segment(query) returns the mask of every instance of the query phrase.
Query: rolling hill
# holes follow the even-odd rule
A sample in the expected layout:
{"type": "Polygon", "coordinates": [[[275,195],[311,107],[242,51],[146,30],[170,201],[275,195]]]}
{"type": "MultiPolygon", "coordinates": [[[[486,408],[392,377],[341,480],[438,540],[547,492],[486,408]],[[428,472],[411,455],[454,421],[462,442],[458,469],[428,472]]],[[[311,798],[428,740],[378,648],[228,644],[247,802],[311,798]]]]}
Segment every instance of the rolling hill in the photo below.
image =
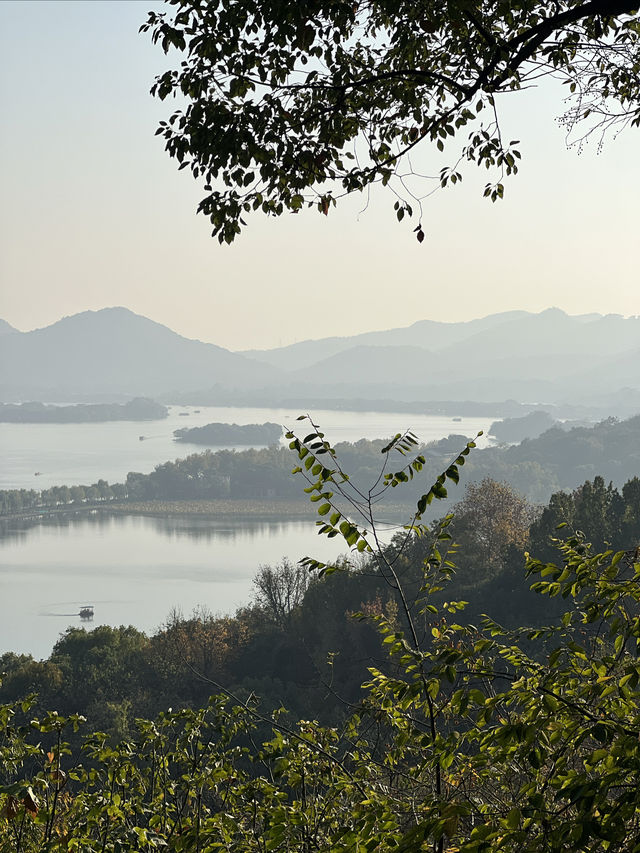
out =
{"type": "Polygon", "coordinates": [[[227,388],[260,388],[278,381],[280,373],[277,369],[211,344],[184,338],[162,325],[123,308],[107,308],[97,311],[87,311],[61,320],[47,327],[29,332],[0,335],[0,398],[8,401],[19,399],[64,400],[71,396],[86,399],[108,396],[155,396],[173,391],[218,385],[227,388]]]}

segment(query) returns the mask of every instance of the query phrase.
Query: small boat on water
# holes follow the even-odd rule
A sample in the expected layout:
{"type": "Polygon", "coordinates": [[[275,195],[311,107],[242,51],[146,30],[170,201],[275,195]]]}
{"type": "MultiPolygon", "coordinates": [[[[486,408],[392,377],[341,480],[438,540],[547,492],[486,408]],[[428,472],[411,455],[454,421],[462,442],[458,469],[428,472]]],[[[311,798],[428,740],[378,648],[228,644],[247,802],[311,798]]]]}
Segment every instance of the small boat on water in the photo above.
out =
{"type": "Polygon", "coordinates": [[[80,608],[79,613],[81,620],[86,621],[92,621],[94,616],[94,607],[91,605],[85,605],[80,608]]]}
{"type": "Polygon", "coordinates": [[[144,435],[140,435],[139,437],[139,441],[143,441],[145,440],[145,436],[144,435]]]}
{"type": "Polygon", "coordinates": [[[462,421],[462,417],[454,417],[451,419],[455,422],[460,422],[462,421]]]}
{"type": "Polygon", "coordinates": [[[34,474],[34,476],[41,476],[42,474],[42,472],[38,471],[37,470],[34,474]]]}

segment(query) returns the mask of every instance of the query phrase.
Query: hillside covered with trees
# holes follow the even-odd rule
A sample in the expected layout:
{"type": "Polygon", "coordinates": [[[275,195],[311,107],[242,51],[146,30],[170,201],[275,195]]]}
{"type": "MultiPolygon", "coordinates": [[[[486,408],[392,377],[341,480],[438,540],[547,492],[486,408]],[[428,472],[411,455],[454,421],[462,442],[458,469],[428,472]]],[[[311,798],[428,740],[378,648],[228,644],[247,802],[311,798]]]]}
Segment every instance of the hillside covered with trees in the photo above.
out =
{"type": "MultiPolygon", "coordinates": [[[[196,455],[127,477],[122,500],[201,497],[220,489],[232,497],[257,488],[284,493],[293,454],[295,483],[316,510],[319,534],[345,542],[349,557],[329,565],[315,559],[257,569],[255,600],[233,616],[173,616],[152,638],[126,627],[66,631],[46,661],[10,652],[1,658],[0,715],[0,853],[215,853],[637,853],[640,848],[640,486],[638,478],[640,416],[567,431],[555,428],[512,447],[477,450],[474,440],[453,436],[424,448],[409,430],[387,440],[334,447],[308,415],[285,449],[196,455]],[[384,500],[408,507],[389,542],[384,500]],[[447,512],[460,479],[469,484],[454,513],[447,512]]],[[[276,217],[310,208],[325,216],[347,195],[381,188],[393,196],[393,212],[424,243],[423,200],[429,190],[458,184],[471,166],[486,167],[485,198],[497,202],[520,163],[519,142],[502,133],[501,104],[549,74],[567,84],[562,124],[579,138],[640,125],[639,9],[629,0],[527,0],[517,3],[350,2],[273,3],[250,0],[171,0],[141,27],[166,52],[179,52],[153,85],[152,94],[175,105],[158,129],[168,153],[204,186],[199,207],[221,243],[232,243],[253,213],[276,217]],[[413,167],[419,146],[447,156],[444,167],[429,179],[413,167]]],[[[189,342],[187,368],[202,356],[203,368],[260,380],[275,368],[189,342]]],[[[88,358],[109,387],[104,331],[88,358]]],[[[178,345],[160,326],[151,332],[166,342],[167,383],[178,345]]],[[[141,345],[132,337],[113,362],[125,366],[141,345]]],[[[3,348],[24,345],[23,334],[10,331],[0,337],[3,348]]],[[[61,361],[50,360],[41,372],[57,378],[61,361]]],[[[622,359],[621,369],[636,377],[637,361],[622,359]]],[[[359,363],[373,365],[371,352],[359,353],[359,363]]],[[[602,366],[606,384],[616,359],[602,366]]]]}
{"type": "Polygon", "coordinates": [[[640,527],[640,483],[636,477],[618,493],[597,479],[571,494],[556,495],[541,515],[504,485],[489,480],[470,488],[454,514],[432,524],[426,536],[399,533],[382,555],[364,554],[359,563],[343,562],[319,578],[287,562],[257,571],[254,600],[234,616],[215,616],[201,610],[186,619],[176,614],[150,638],[133,628],[68,629],[45,661],[10,652],[1,657],[0,707],[5,723],[0,769],[2,850],[28,850],[48,839],[58,846],[73,837],[148,847],[177,832],[180,846],[236,839],[256,829],[275,846],[302,844],[309,825],[335,849],[352,849],[353,835],[413,845],[413,837],[462,838],[484,841],[490,832],[517,845],[535,833],[549,839],[548,814],[559,820],[558,845],[572,831],[577,851],[587,838],[624,840],[635,823],[635,774],[638,731],[637,592],[640,527]],[[611,547],[597,557],[579,533],[554,552],[557,564],[525,560],[524,548],[553,546],[547,533],[559,522],[595,522],[611,547]],[[363,798],[377,802],[375,820],[362,818],[363,798]],[[390,585],[378,565],[380,555],[401,585],[390,585]],[[458,575],[452,569],[456,553],[449,534],[462,544],[458,575]],[[575,600],[558,626],[542,628],[567,610],[566,597],[575,600]],[[428,795],[438,771],[441,789],[428,795]],[[419,804],[420,821],[408,818],[419,804]]]}
{"type": "MultiPolygon", "coordinates": [[[[300,490],[291,478],[292,456],[286,448],[272,447],[259,450],[204,452],[159,465],[149,474],[130,472],[125,483],[109,485],[104,479],[90,486],[60,486],[45,490],[0,490],[0,511],[6,514],[41,508],[81,508],[87,504],[109,504],[126,501],[133,502],[253,499],[271,501],[301,499],[300,490]]],[[[545,504],[554,491],[574,488],[597,475],[619,487],[633,474],[640,471],[640,416],[623,421],[609,419],[591,427],[552,428],[536,439],[527,439],[514,446],[477,449],[468,465],[469,481],[479,481],[487,477],[506,482],[534,504],[545,504]]],[[[337,448],[355,483],[364,488],[379,475],[385,440],[368,441],[363,439],[355,443],[339,443],[337,448]]],[[[434,476],[467,439],[463,436],[451,436],[420,448],[426,457],[423,478],[434,476]]],[[[395,490],[388,496],[392,503],[409,504],[417,498],[422,482],[415,481],[403,490],[395,490]]]]}

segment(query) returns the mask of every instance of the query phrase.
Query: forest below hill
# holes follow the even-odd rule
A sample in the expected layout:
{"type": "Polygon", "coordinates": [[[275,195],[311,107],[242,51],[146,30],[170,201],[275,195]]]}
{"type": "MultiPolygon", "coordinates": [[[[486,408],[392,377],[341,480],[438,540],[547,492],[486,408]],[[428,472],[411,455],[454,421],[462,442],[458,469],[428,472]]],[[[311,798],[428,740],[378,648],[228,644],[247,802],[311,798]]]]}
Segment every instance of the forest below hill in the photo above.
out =
{"type": "MultiPolygon", "coordinates": [[[[352,617],[354,613],[393,617],[401,625],[396,594],[376,569],[376,558],[364,554],[349,562],[342,560],[332,574],[318,577],[286,560],[276,566],[256,566],[253,599],[234,615],[219,616],[202,609],[186,618],[174,613],[157,633],[149,637],[133,627],[68,628],[46,660],[39,661],[15,651],[0,656],[0,702],[9,702],[37,692],[39,709],[54,707],[62,714],[83,713],[91,727],[124,737],[133,730],[135,717],[152,716],[167,707],[200,707],[221,683],[241,697],[257,694],[269,711],[284,705],[295,716],[335,725],[343,718],[347,704],[359,701],[368,666],[382,658],[375,626],[352,617]]],[[[456,620],[475,625],[485,613],[508,628],[546,624],[567,606],[561,598],[547,599],[534,594],[524,572],[525,550],[546,561],[558,557],[553,541],[560,523],[569,531],[588,530],[592,548],[632,551],[640,544],[640,477],[629,480],[620,491],[597,478],[570,492],[555,493],[544,509],[535,508],[505,484],[487,479],[469,486],[456,507],[450,533],[459,548],[451,553],[458,570],[442,589],[431,594],[431,605],[459,599],[470,602],[456,620]]],[[[423,563],[437,539],[438,522],[432,522],[430,535],[404,543],[400,532],[386,548],[386,556],[397,563],[406,596],[417,601],[423,563]]]]}
{"type": "MultiPolygon", "coordinates": [[[[44,490],[0,490],[0,515],[42,509],[79,509],[89,504],[106,506],[111,502],[224,500],[251,499],[263,501],[302,500],[299,487],[290,476],[294,458],[286,448],[274,447],[258,450],[204,452],[159,465],[149,474],[130,472],[125,483],[111,485],[103,480],[88,486],[59,486],[44,490]]],[[[630,476],[640,473],[640,415],[623,421],[610,418],[592,427],[575,427],[569,430],[554,427],[535,439],[527,439],[514,446],[477,449],[469,461],[465,476],[470,483],[488,477],[507,483],[534,504],[545,504],[555,490],[576,488],[581,482],[598,475],[620,487],[630,476]]],[[[366,491],[379,475],[384,461],[381,452],[387,441],[364,439],[354,443],[339,443],[336,449],[354,484],[366,491]]],[[[424,474],[402,490],[394,490],[391,496],[395,502],[409,504],[416,500],[425,478],[435,477],[451,458],[455,457],[468,439],[460,434],[421,447],[425,459],[424,474]]]]}
{"type": "MultiPolygon", "coordinates": [[[[49,850],[66,849],[65,837],[90,832],[102,850],[105,838],[128,834],[145,842],[111,849],[153,849],[155,837],[177,837],[175,851],[197,849],[200,802],[206,805],[208,839],[244,831],[247,803],[261,809],[277,850],[308,812],[301,795],[334,803],[348,792],[357,815],[370,790],[389,792],[387,782],[401,767],[403,798],[408,782],[421,788],[425,761],[441,773],[449,790],[491,791],[496,786],[495,766],[523,768],[536,783],[529,798],[548,814],[537,788],[546,786],[546,767],[551,761],[576,798],[593,775],[593,766],[615,751],[620,768],[610,784],[634,791],[626,764],[635,765],[638,740],[635,698],[640,671],[637,662],[637,580],[640,575],[640,478],[634,476],[618,489],[598,475],[571,492],[557,492],[542,510],[505,484],[488,478],[472,481],[451,514],[417,526],[420,512],[385,545],[353,549],[349,557],[310,573],[308,562],[256,566],[253,599],[233,615],[214,615],[203,609],[186,618],[174,612],[152,637],[131,626],[67,629],[45,661],[14,651],[0,655],[0,716],[5,722],[0,757],[0,830],[13,832],[6,851],[44,849],[36,842],[26,849],[20,840],[56,836],[49,850]],[[572,749],[567,767],[564,733],[578,746],[584,771],[575,776],[572,749]],[[188,816],[197,833],[179,831],[188,816]],[[565,542],[554,541],[563,525],[565,542]]],[[[274,451],[202,455],[160,467],[140,486],[190,482],[203,455],[211,464],[239,459],[291,465],[291,453],[274,451]]],[[[312,501],[327,484],[344,493],[350,480],[329,476],[317,457],[338,460],[316,431],[292,443],[305,472],[326,484],[306,489],[312,501]]],[[[445,499],[444,481],[457,482],[474,446],[454,435],[431,450],[449,457],[448,468],[435,479],[428,494],[445,499]]],[[[386,443],[364,442],[340,447],[342,471],[364,457],[379,474],[380,456],[411,448],[406,434],[386,443]]],[[[609,422],[595,427],[592,459],[610,457],[609,439],[630,439],[638,424],[609,422]]],[[[413,483],[396,470],[384,487],[391,492],[409,490],[413,483]]],[[[524,819],[511,790],[504,820],[514,825],[524,819]]],[[[422,476],[428,449],[408,464],[422,476]]],[[[391,797],[400,810],[398,834],[405,832],[403,799],[391,797]]],[[[331,832],[341,838],[340,822],[331,818],[331,832]]],[[[314,503],[321,520],[330,518],[321,504],[314,503]]],[[[616,824],[616,835],[625,837],[627,823],[616,824]]],[[[342,536],[352,545],[351,524],[342,536]]],[[[436,833],[445,831],[438,811],[436,833]]],[[[551,448],[560,439],[551,429],[551,448]]]]}

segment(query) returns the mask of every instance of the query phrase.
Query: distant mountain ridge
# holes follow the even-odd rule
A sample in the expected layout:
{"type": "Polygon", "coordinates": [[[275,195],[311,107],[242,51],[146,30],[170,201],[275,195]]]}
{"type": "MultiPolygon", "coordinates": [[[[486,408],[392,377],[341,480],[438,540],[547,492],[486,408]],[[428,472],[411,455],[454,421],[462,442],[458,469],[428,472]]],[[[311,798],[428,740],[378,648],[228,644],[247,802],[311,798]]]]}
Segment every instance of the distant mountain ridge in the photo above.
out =
{"type": "MultiPolygon", "coordinates": [[[[575,349],[576,341],[583,340],[587,348],[592,346],[585,331],[592,324],[601,324],[618,333],[624,328],[626,333],[612,344],[624,349],[628,340],[640,347],[640,317],[625,318],[615,314],[603,315],[599,314],[569,315],[557,308],[550,308],[538,313],[516,310],[494,314],[470,321],[448,322],[421,320],[409,326],[382,331],[368,332],[348,337],[330,337],[306,341],[268,350],[242,350],[242,354],[284,369],[301,369],[357,346],[416,346],[432,351],[455,349],[459,352],[464,348],[471,350],[482,344],[486,349],[487,342],[499,342],[501,349],[507,344],[521,346],[525,344],[539,354],[541,341],[538,333],[563,335],[572,330],[571,346],[566,340],[560,348],[562,352],[575,349]]],[[[545,340],[547,346],[555,341],[545,340]]]]}
{"type": "Polygon", "coordinates": [[[43,329],[0,336],[0,397],[9,401],[15,399],[65,399],[69,394],[91,397],[97,395],[155,396],[173,391],[219,384],[227,388],[258,388],[271,383],[280,377],[277,369],[211,344],[184,338],[167,327],[118,306],[69,316],[43,329]]]}
{"type": "MultiPolygon", "coordinates": [[[[388,397],[405,400],[422,399],[496,401],[512,399],[525,403],[575,403],[598,406],[615,391],[630,390],[629,400],[635,400],[640,389],[640,317],[592,314],[571,316],[553,307],[539,313],[512,311],[458,324],[420,321],[408,327],[344,338],[331,338],[303,342],[270,351],[244,351],[253,357],[287,370],[297,391],[312,375],[317,394],[347,396],[350,388],[357,388],[359,396],[388,397]]],[[[628,410],[619,410],[635,413],[637,404],[630,402],[628,410]]]]}
{"type": "Polygon", "coordinates": [[[120,307],[80,313],[33,332],[20,332],[0,323],[0,400],[83,401],[142,396],[213,404],[277,406],[285,399],[316,401],[380,400],[408,403],[442,401],[474,401],[482,404],[509,401],[535,406],[578,406],[627,417],[640,411],[640,317],[592,314],[571,316],[556,308],[536,313],[511,311],[471,321],[444,323],[423,319],[408,327],[300,342],[280,349],[232,352],[215,345],[182,337],[167,327],[120,307]]]}
{"type": "Polygon", "coordinates": [[[418,321],[410,326],[378,331],[367,332],[348,337],[330,337],[322,339],[303,341],[283,347],[267,350],[243,350],[242,354],[284,369],[303,369],[329,357],[357,346],[415,346],[436,350],[463,340],[479,331],[483,331],[517,318],[527,316],[526,311],[512,311],[487,316],[479,319],[457,323],[446,323],[426,319],[418,321]]]}

